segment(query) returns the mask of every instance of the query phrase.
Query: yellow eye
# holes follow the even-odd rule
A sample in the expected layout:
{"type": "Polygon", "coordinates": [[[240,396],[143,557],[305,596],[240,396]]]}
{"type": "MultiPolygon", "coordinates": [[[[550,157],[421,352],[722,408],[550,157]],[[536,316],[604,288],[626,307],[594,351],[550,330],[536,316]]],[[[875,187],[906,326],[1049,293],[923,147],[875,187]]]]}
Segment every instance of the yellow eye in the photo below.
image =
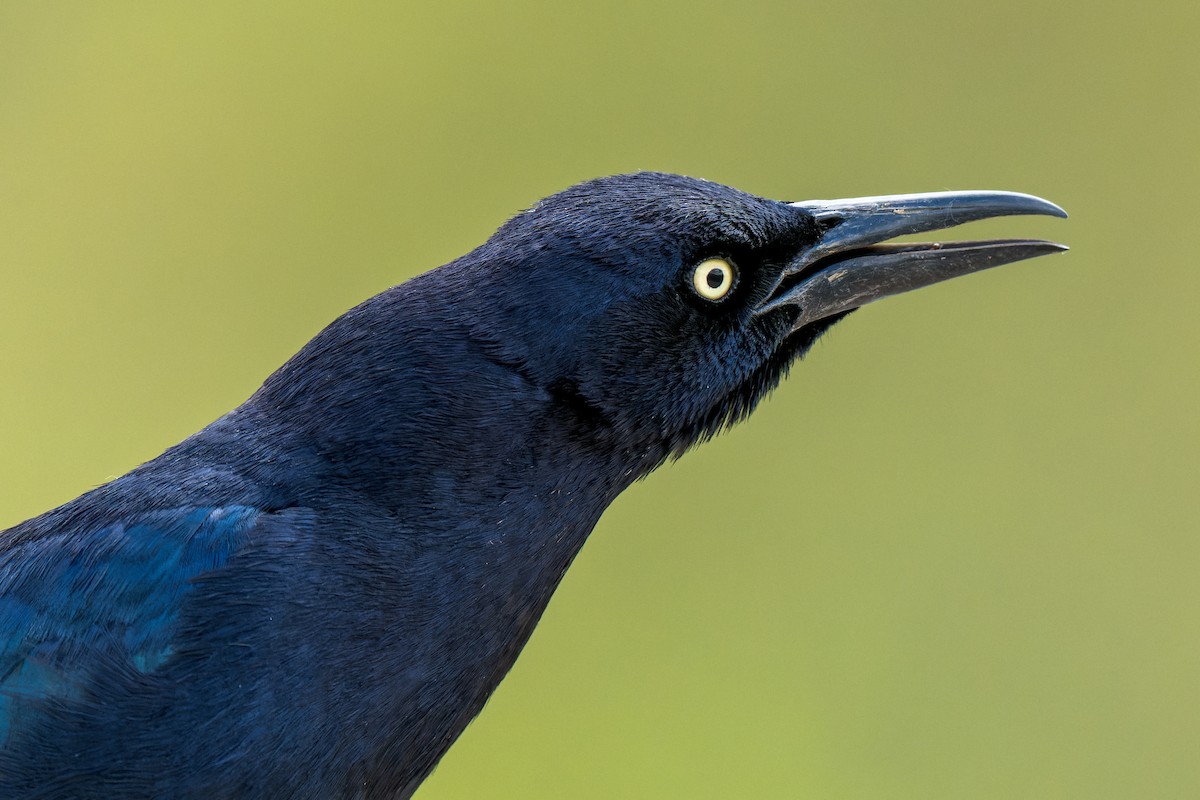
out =
{"type": "Polygon", "coordinates": [[[720,258],[709,258],[697,265],[694,270],[692,278],[692,285],[694,289],[701,297],[711,301],[720,301],[729,293],[733,286],[736,278],[736,272],[734,266],[727,260],[720,258]]]}

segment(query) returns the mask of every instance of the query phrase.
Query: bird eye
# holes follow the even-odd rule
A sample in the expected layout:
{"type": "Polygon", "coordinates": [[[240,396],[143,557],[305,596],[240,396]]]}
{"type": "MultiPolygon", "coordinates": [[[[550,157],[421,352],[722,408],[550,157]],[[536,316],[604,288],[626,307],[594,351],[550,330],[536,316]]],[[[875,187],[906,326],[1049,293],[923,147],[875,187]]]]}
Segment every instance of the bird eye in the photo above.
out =
{"type": "Polygon", "coordinates": [[[693,271],[692,280],[693,288],[699,296],[707,300],[716,302],[721,300],[728,295],[734,284],[736,277],[736,272],[732,263],[722,258],[709,258],[697,265],[693,271]]]}

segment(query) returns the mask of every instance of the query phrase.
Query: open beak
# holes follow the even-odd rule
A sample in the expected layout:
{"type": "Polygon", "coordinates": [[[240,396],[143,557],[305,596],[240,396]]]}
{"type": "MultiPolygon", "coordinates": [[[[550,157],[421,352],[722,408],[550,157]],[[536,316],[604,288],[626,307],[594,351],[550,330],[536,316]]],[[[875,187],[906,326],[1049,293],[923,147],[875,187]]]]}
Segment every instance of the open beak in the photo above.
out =
{"type": "Polygon", "coordinates": [[[1009,215],[1068,216],[1059,206],[1031,195],[993,191],[966,191],[884,196],[825,201],[807,201],[789,204],[813,217],[824,232],[818,243],[802,252],[786,269],[778,287],[758,309],[759,315],[785,306],[799,307],[800,312],[793,329],[857,308],[872,301],[999,265],[1066,250],[1066,246],[1046,241],[1023,239],[951,242],[882,244],[886,239],[938,230],[981,219],[1009,215]]]}

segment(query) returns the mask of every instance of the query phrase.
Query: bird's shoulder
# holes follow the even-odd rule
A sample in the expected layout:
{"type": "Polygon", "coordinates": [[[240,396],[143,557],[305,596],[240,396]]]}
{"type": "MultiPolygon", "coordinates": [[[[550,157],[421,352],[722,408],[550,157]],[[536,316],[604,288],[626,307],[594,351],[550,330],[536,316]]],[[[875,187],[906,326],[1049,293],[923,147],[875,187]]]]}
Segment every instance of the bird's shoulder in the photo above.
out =
{"type": "Polygon", "coordinates": [[[171,507],[107,502],[102,491],[0,533],[0,734],[14,721],[12,716],[48,700],[68,701],[82,697],[98,668],[115,669],[128,675],[153,673],[173,655],[182,604],[201,577],[222,567],[246,542],[266,511],[253,505],[234,503],[181,505],[171,507]]]}

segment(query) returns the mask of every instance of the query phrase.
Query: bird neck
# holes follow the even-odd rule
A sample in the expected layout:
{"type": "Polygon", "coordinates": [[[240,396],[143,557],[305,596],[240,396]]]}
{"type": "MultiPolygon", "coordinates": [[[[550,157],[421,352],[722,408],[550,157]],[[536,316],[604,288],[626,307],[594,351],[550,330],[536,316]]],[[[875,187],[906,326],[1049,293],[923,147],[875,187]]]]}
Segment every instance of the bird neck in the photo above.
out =
{"type": "Polygon", "coordinates": [[[557,497],[569,508],[563,518],[588,520],[587,530],[615,495],[660,463],[665,454],[651,448],[630,448],[580,405],[562,385],[544,386],[514,361],[499,354],[441,294],[413,290],[411,283],[371,299],[332,323],[267,381],[247,405],[288,433],[288,439],[314,449],[327,466],[327,478],[344,483],[405,518],[437,525],[439,507],[467,508],[511,515],[511,503],[557,497]]]}

